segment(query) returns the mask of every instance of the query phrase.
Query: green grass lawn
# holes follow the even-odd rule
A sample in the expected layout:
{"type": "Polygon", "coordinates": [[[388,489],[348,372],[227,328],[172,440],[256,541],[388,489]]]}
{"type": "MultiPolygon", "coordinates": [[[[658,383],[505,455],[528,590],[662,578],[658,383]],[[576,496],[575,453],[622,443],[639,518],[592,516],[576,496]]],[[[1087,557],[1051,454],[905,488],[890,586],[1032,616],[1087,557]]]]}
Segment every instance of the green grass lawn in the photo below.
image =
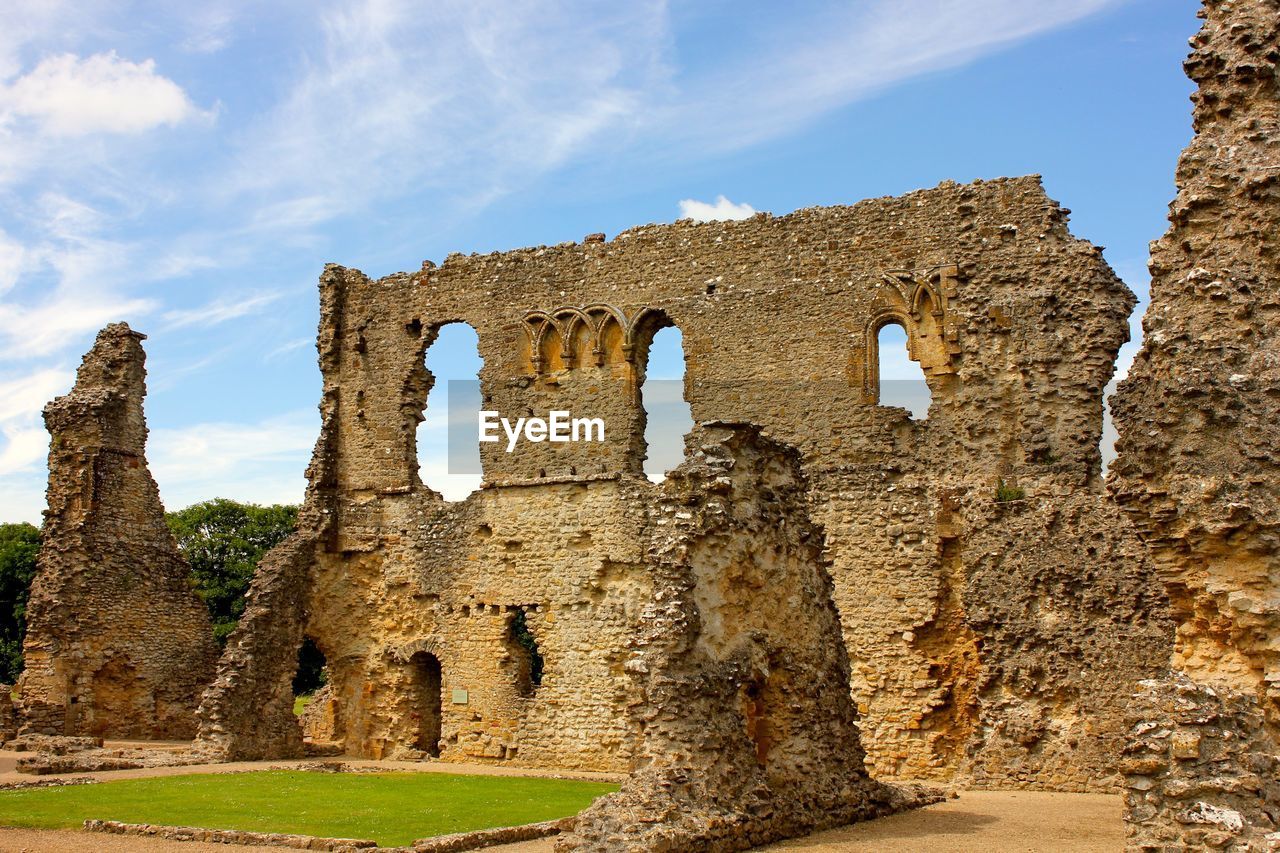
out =
{"type": "Polygon", "coordinates": [[[372,839],[382,846],[405,845],[418,838],[463,831],[543,821],[575,814],[597,797],[618,789],[616,784],[524,777],[467,776],[438,773],[390,773],[368,774],[289,771],[266,771],[250,773],[189,775],[108,782],[99,784],[0,792],[0,825],[41,828],[78,828],[87,819],[372,839]]]}

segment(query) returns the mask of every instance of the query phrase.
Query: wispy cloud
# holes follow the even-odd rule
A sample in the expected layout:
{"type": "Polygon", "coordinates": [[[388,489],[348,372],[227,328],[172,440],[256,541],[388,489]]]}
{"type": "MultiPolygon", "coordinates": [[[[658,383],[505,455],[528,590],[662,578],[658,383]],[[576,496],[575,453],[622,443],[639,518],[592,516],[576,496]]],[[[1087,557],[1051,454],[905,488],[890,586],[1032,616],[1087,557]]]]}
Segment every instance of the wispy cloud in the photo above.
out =
{"type": "Polygon", "coordinates": [[[303,473],[319,430],[319,416],[314,410],[305,409],[248,423],[217,422],[196,424],[180,428],[152,428],[148,451],[152,471],[167,507],[173,509],[218,496],[261,503],[300,502],[305,484],[303,473]]]}
{"type": "Polygon", "coordinates": [[[0,431],[6,442],[0,449],[0,477],[33,470],[47,456],[48,436],[43,426],[40,415],[46,403],[69,390],[74,378],[72,371],[59,368],[46,368],[27,375],[0,381],[0,431]]]}
{"type": "Polygon", "coordinates": [[[676,77],[680,96],[659,108],[665,118],[668,141],[680,138],[709,150],[733,150],[791,133],[816,117],[920,74],[956,67],[1008,45],[1082,19],[1126,0],[1064,0],[1050,4],[1010,0],[873,0],[869,2],[816,4],[807,11],[789,11],[771,30],[765,55],[751,49],[722,56],[709,73],[676,77]]]}
{"type": "Polygon", "coordinates": [[[311,338],[298,338],[286,342],[274,348],[266,353],[263,357],[263,361],[270,361],[296,351],[312,346],[315,340],[311,338]]]}
{"type": "Polygon", "coordinates": [[[422,5],[400,0],[368,0],[332,8],[318,15],[321,38],[285,98],[245,133],[227,193],[262,197],[259,218],[266,224],[284,221],[305,227],[356,211],[375,199],[435,190],[447,204],[459,198],[494,197],[561,164],[599,134],[637,120],[664,41],[665,6],[656,0],[604,7],[571,2],[524,5],[490,2],[422,5]]]}
{"type": "Polygon", "coordinates": [[[710,203],[689,199],[679,200],[680,218],[704,222],[716,220],[743,220],[755,215],[756,211],[750,204],[732,202],[723,195],[719,195],[714,203],[710,203]]]}
{"type": "Polygon", "coordinates": [[[0,304],[0,362],[27,361],[58,353],[74,343],[83,343],[87,334],[111,322],[150,314],[156,304],[152,298],[123,292],[122,284],[144,264],[136,262],[133,245],[101,236],[105,218],[96,208],[56,193],[44,193],[32,203],[29,224],[35,237],[24,243],[9,239],[0,252],[16,259],[12,295],[0,304]],[[44,286],[23,288],[15,286],[27,277],[37,278],[44,286]]]}
{"type": "Polygon", "coordinates": [[[189,309],[167,311],[163,316],[168,330],[197,326],[213,326],[256,313],[265,306],[279,299],[281,294],[276,291],[245,298],[227,297],[218,297],[204,305],[189,309]]]}

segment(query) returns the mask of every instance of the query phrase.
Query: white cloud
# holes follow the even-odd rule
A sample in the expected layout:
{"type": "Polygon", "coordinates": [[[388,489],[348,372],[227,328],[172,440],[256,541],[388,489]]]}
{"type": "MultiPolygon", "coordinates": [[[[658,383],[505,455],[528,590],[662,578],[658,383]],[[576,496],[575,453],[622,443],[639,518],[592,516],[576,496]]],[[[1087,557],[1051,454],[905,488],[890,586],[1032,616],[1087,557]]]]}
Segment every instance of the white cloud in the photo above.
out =
{"type": "Polygon", "coordinates": [[[69,370],[58,368],[45,368],[25,375],[0,381],[0,400],[5,401],[0,411],[0,494],[0,521],[24,520],[39,523],[39,513],[43,503],[44,462],[48,451],[48,434],[43,426],[40,415],[46,403],[70,389],[75,375],[69,370]]]}
{"type": "Polygon", "coordinates": [[[247,298],[227,297],[219,297],[204,305],[189,309],[167,311],[163,316],[168,330],[194,326],[213,326],[254,313],[263,307],[279,299],[281,294],[277,292],[270,292],[247,298]]]}
{"type": "Polygon", "coordinates": [[[756,211],[751,205],[744,203],[733,203],[723,195],[719,195],[714,203],[710,203],[689,199],[679,200],[680,218],[704,222],[716,220],[743,220],[755,215],[756,211]]]}
{"type": "Polygon", "coordinates": [[[0,382],[0,400],[5,401],[0,411],[0,425],[7,425],[13,421],[34,422],[45,405],[56,396],[69,392],[74,380],[74,373],[70,370],[55,368],[44,368],[26,375],[0,382]]]}
{"type": "Polygon", "coordinates": [[[196,424],[180,428],[153,428],[148,445],[150,466],[167,508],[178,509],[199,501],[220,497],[259,503],[300,502],[305,488],[304,472],[320,427],[317,411],[305,409],[251,423],[216,422],[196,424]]]}
{"type": "Polygon", "coordinates": [[[321,31],[285,98],[246,132],[229,180],[212,189],[229,199],[255,197],[258,214],[249,218],[262,226],[308,228],[341,216],[349,216],[377,200],[427,192],[454,209],[493,199],[565,162],[608,131],[632,123],[643,110],[643,93],[653,80],[654,59],[664,46],[665,5],[658,0],[606,6],[573,2],[523,5],[497,2],[422,5],[404,0],[368,0],[334,6],[316,15],[321,31]]]}
{"type": "Polygon", "coordinates": [[[76,289],[58,289],[48,298],[34,305],[20,305],[16,303],[0,303],[0,361],[21,361],[58,352],[73,343],[84,341],[87,334],[112,322],[132,319],[151,312],[156,304],[150,299],[125,297],[105,291],[101,293],[76,289]]]}
{"type": "Polygon", "coordinates": [[[0,123],[8,123],[19,117],[35,121],[44,133],[54,136],[71,137],[97,133],[137,134],[162,126],[173,126],[201,114],[176,83],[156,73],[153,59],[135,63],[109,52],[81,58],[68,53],[45,58],[33,70],[0,88],[0,123]]]}
{"type": "Polygon", "coordinates": [[[292,352],[312,346],[315,343],[313,338],[304,337],[291,340],[280,345],[271,350],[263,356],[263,361],[271,361],[292,352]]]}
{"type": "Polygon", "coordinates": [[[0,476],[7,475],[31,469],[36,463],[46,458],[49,445],[49,437],[46,430],[37,428],[11,430],[6,428],[0,434],[4,435],[6,442],[0,450],[0,476]]]}

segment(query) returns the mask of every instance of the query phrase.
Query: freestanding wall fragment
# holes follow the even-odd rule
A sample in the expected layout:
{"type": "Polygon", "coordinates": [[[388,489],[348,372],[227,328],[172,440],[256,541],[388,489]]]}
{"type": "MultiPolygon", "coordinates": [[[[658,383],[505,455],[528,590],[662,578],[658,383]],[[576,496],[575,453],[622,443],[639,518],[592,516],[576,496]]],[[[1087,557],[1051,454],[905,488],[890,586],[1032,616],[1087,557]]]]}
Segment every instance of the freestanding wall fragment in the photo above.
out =
{"type": "Polygon", "coordinates": [[[189,738],[195,734],[195,710],[201,691],[212,676],[216,653],[207,611],[191,586],[189,569],[165,523],[157,488],[147,468],[144,453],[147,432],[143,412],[145,381],[143,336],[122,323],[106,326],[84,358],[71,393],[51,402],[43,412],[51,437],[48,497],[38,569],[30,597],[20,709],[22,732],[128,738],[189,738]]]}
{"type": "Polygon", "coordinates": [[[1120,437],[1111,485],[1115,498],[1131,515],[1167,588],[1178,629],[1171,663],[1177,677],[1148,683],[1132,714],[1133,738],[1127,749],[1129,844],[1134,850],[1273,849],[1280,799],[1275,777],[1280,759],[1280,319],[1280,0],[1208,0],[1201,15],[1206,19],[1184,67],[1200,89],[1193,97],[1195,137],[1180,159],[1168,233],[1152,247],[1152,302],[1146,316],[1144,346],[1113,404],[1120,437]]]}
{"type": "Polygon", "coordinates": [[[869,779],[854,705],[847,688],[849,673],[820,527],[811,522],[799,452],[761,437],[756,427],[709,424],[695,429],[687,441],[693,454],[669,476],[653,508],[649,550],[654,590],[625,666],[633,682],[627,710],[641,736],[634,771],[618,793],[597,802],[556,845],[563,851],[729,851],[889,813],[906,805],[905,793],[869,779]]]}

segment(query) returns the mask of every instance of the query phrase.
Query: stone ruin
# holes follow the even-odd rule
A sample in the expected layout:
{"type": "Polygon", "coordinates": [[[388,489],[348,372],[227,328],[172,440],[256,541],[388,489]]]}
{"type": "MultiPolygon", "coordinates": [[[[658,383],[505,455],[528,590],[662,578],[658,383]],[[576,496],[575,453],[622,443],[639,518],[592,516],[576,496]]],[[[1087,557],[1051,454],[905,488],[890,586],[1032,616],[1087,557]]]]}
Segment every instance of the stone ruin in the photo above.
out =
{"type": "Polygon", "coordinates": [[[48,498],[37,570],[28,605],[28,630],[24,645],[25,668],[20,679],[20,734],[187,740],[195,735],[194,713],[202,690],[212,677],[217,655],[208,613],[190,583],[190,570],[166,524],[156,485],[147,468],[144,454],[147,431],[143,414],[145,375],[142,336],[121,322],[104,328],[80,367],[73,390],[45,406],[44,419],[51,435],[48,498]]]}
{"type": "MultiPolygon", "coordinates": [[[[325,654],[331,681],[306,729],[352,755],[629,772],[622,790],[583,813],[561,849],[728,850],[927,802],[929,793],[888,783],[916,780],[984,787],[1126,792],[1132,850],[1260,849],[1276,840],[1277,613],[1277,254],[1260,235],[1278,233],[1277,0],[1209,0],[1188,71],[1197,82],[1196,139],[1182,159],[1170,233],[1152,251],[1153,296],[1143,351],[1114,402],[1122,437],[1108,488],[1099,474],[1102,398],[1135,301],[1092,245],[1068,233],[1068,211],[1047,197],[1036,176],[942,186],[895,197],[734,222],[645,226],[569,244],[463,257],[377,280],[332,264],[320,278],[321,425],[297,532],[262,561],[248,605],[197,711],[199,749],[226,760],[302,756],[305,747],[290,691],[300,646],[309,639],[325,654]],[[604,443],[481,444],[484,488],[450,503],[419,480],[416,433],[433,381],[426,352],[448,323],[467,323],[478,333],[484,408],[517,417],[565,410],[607,421],[604,443]],[[686,438],[686,461],[659,485],[645,479],[643,383],[654,333],[671,325],[684,335],[685,395],[697,426],[686,438]],[[933,397],[927,419],[879,402],[878,332],[900,324],[933,397]],[[545,668],[539,682],[518,630],[531,632],[545,668]]],[[[42,563],[42,585],[86,575],[75,536],[115,542],[110,515],[64,533],[65,497],[81,469],[63,464],[54,440],[46,547],[77,559],[42,563]]],[[[51,661],[52,639],[75,629],[76,612],[35,623],[28,645],[51,661]]],[[[181,600],[173,586],[153,600],[181,600]]]]}
{"type": "Polygon", "coordinates": [[[1152,302],[1144,321],[1144,347],[1113,402],[1120,440],[1110,487],[1148,548],[1153,568],[1167,591],[1176,627],[1170,674],[1144,685],[1132,711],[1133,739],[1125,751],[1130,846],[1137,850],[1280,848],[1280,247],[1280,0],[1209,0],[1201,14],[1206,19],[1184,67],[1199,89],[1194,96],[1196,136],[1179,161],[1169,232],[1151,248],[1152,302]]]}
{"type": "Polygon", "coordinates": [[[1167,606],[1138,541],[1101,488],[1101,399],[1134,300],[1092,246],[1069,235],[1064,212],[1033,177],[940,187],[898,198],[738,222],[641,227],[612,239],[462,258],[374,282],[355,271],[329,266],[321,280],[322,427],[298,533],[267,559],[200,713],[201,740],[235,759],[302,754],[289,686],[304,637],[316,642],[328,661],[335,736],[349,753],[626,772],[637,759],[641,729],[624,713],[636,688],[631,663],[655,593],[654,514],[664,492],[644,477],[642,382],[651,338],[662,326],[680,327],[687,357],[685,388],[695,421],[752,424],[772,441],[796,449],[808,496],[798,521],[821,526],[868,764],[879,777],[1116,791],[1126,698],[1138,682],[1163,673],[1171,642],[1167,606]],[[481,446],[486,486],[460,503],[446,502],[419,480],[416,432],[432,382],[423,357],[442,325],[466,321],[478,331],[485,407],[509,414],[565,409],[606,419],[606,442],[481,446]],[[877,403],[877,332],[887,323],[902,323],[931,386],[933,405],[925,421],[877,403]],[[529,684],[527,655],[511,638],[517,618],[528,624],[546,664],[541,685],[529,684]],[[1016,485],[1022,498],[999,501],[1000,483],[1016,485]]]}

